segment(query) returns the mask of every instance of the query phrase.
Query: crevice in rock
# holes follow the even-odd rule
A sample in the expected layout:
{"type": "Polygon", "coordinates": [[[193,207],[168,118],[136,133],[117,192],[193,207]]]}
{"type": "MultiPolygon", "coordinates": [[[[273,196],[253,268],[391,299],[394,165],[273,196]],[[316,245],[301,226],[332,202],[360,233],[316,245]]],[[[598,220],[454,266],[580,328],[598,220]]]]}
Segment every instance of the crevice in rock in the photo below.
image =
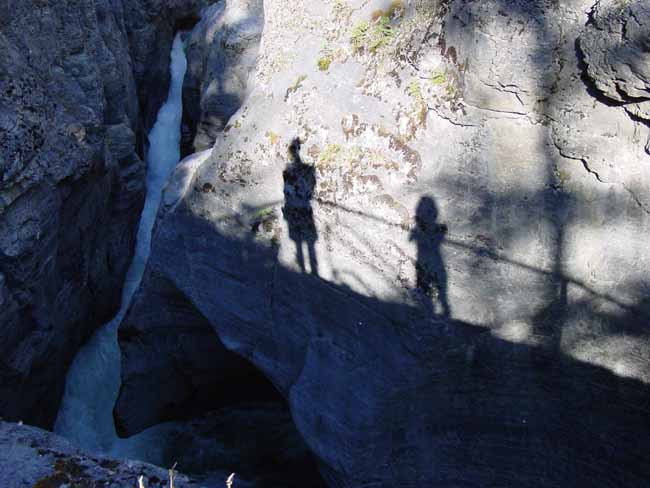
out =
{"type": "Polygon", "coordinates": [[[191,31],[196,25],[200,20],[200,16],[193,14],[189,14],[189,15],[178,18],[174,23],[173,31],[174,35],[180,31],[191,31]]]}
{"type": "Polygon", "coordinates": [[[608,183],[602,179],[598,172],[590,168],[588,161],[584,158],[569,155],[564,152],[561,147],[553,137],[553,142],[560,155],[565,158],[581,162],[584,168],[587,172],[595,177],[598,182],[603,183],[608,183]]]}
{"type": "Polygon", "coordinates": [[[650,215],[650,207],[649,207],[642,202],[633,190],[628,187],[624,182],[622,185],[640,209],[645,213],[650,215]]]}

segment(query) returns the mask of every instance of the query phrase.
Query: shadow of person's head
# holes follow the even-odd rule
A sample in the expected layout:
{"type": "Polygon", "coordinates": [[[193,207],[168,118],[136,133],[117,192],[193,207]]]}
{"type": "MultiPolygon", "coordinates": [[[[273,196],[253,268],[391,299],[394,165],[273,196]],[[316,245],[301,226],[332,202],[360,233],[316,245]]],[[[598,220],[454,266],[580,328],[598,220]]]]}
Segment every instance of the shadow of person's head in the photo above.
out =
{"type": "Polygon", "coordinates": [[[295,165],[302,164],[302,161],[300,156],[301,142],[300,138],[295,137],[290,144],[288,148],[288,151],[291,163],[295,165]]]}
{"type": "Polygon", "coordinates": [[[435,230],[439,212],[436,203],[432,197],[425,196],[420,199],[416,210],[415,223],[418,230],[427,231],[435,230]]]}

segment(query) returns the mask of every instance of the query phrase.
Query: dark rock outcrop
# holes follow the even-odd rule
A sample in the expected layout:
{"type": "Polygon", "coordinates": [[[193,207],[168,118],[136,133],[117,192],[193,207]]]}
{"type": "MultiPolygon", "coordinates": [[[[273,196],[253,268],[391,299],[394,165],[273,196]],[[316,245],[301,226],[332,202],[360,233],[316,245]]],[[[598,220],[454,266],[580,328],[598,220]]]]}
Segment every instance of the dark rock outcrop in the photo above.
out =
{"type": "MultiPolygon", "coordinates": [[[[158,216],[148,276],[122,329],[136,328],[138,319],[152,314],[157,279],[169,284],[210,324],[226,347],[254,363],[286,397],[297,428],[316,457],[329,486],[644,486],[649,476],[647,406],[650,401],[649,270],[650,168],[644,148],[649,129],[622,106],[594,95],[594,86],[610,87],[611,73],[596,71],[596,55],[575,52],[580,37],[593,35],[592,2],[547,0],[312,2],[265,1],[265,26],[252,91],[193,177],[168,193],[182,198],[158,216]],[[316,180],[283,177],[288,164],[310,165],[316,180]],[[307,195],[301,219],[293,219],[285,201],[298,194],[307,195]]],[[[646,1],[600,2],[600,8],[645,9],[646,1]]],[[[138,398],[118,402],[118,416],[137,406],[138,398]]],[[[130,357],[137,356],[137,346],[126,344],[130,357]]],[[[647,16],[635,19],[647,33],[647,16]]],[[[621,89],[641,86],[630,78],[621,89]]]]}
{"type": "Polygon", "coordinates": [[[167,91],[170,49],[176,22],[197,13],[208,3],[201,0],[139,1],[74,0],[63,2],[36,0],[16,2],[1,0],[0,9],[0,207],[0,414],[9,419],[21,419],[40,426],[51,426],[57,411],[67,366],[81,343],[118,308],[123,279],[132,253],[139,214],[144,195],[144,135],[167,91]]]}

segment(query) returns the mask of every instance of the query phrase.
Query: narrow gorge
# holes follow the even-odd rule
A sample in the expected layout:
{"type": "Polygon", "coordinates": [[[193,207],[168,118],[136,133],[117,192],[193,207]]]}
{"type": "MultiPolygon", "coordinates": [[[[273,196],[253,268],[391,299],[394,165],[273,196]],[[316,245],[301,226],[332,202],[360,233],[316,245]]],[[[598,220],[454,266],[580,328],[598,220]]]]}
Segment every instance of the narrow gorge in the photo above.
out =
{"type": "Polygon", "coordinates": [[[168,487],[169,467],[176,466],[175,488],[222,487],[233,472],[233,488],[310,487],[645,487],[650,476],[650,123],[650,0],[295,0],[0,0],[0,472],[10,487],[135,486],[168,487]]]}
{"type": "MultiPolygon", "coordinates": [[[[177,34],[172,48],[170,68],[171,78],[169,94],[160,111],[148,137],[146,192],[145,202],[140,218],[134,256],[126,275],[126,279],[122,291],[121,307],[116,316],[108,323],[102,326],[78,353],[68,373],[65,392],[53,430],[85,449],[118,454],[129,448],[119,442],[113,422],[112,407],[117,397],[120,383],[120,355],[117,342],[117,328],[123,318],[142,277],[148,258],[154,221],[161,199],[162,189],[169,176],[180,159],[180,136],[182,112],[182,86],[187,66],[181,34],[177,34]]],[[[149,438],[146,443],[159,448],[159,442],[149,438]]],[[[134,452],[131,457],[142,458],[142,454],[134,452]]]]}

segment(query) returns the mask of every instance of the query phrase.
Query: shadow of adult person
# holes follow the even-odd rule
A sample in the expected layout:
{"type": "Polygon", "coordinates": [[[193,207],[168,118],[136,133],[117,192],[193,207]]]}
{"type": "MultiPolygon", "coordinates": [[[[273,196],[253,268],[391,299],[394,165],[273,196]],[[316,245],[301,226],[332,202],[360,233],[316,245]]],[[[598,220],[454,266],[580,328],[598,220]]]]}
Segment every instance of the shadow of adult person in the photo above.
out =
{"type": "Polygon", "coordinates": [[[451,318],[451,311],[447,295],[447,274],[441,254],[441,246],[448,229],[446,225],[437,223],[438,211],[434,198],[429,197],[422,197],[418,204],[415,219],[415,226],[410,235],[410,240],[415,241],[417,245],[416,280],[416,289],[425,303],[425,308],[429,309],[431,313],[447,318],[451,318]],[[436,308],[441,308],[438,314],[436,308]]]}
{"type": "Polygon", "coordinates": [[[318,266],[315,249],[315,243],[317,239],[317,233],[311,203],[316,183],[315,170],[313,166],[304,163],[300,156],[301,141],[296,137],[289,146],[289,156],[290,160],[283,172],[284,188],[284,206],[282,210],[284,218],[288,225],[290,239],[294,241],[296,248],[296,258],[302,272],[306,273],[306,264],[303,247],[306,244],[311,274],[318,276],[318,266]]]}

